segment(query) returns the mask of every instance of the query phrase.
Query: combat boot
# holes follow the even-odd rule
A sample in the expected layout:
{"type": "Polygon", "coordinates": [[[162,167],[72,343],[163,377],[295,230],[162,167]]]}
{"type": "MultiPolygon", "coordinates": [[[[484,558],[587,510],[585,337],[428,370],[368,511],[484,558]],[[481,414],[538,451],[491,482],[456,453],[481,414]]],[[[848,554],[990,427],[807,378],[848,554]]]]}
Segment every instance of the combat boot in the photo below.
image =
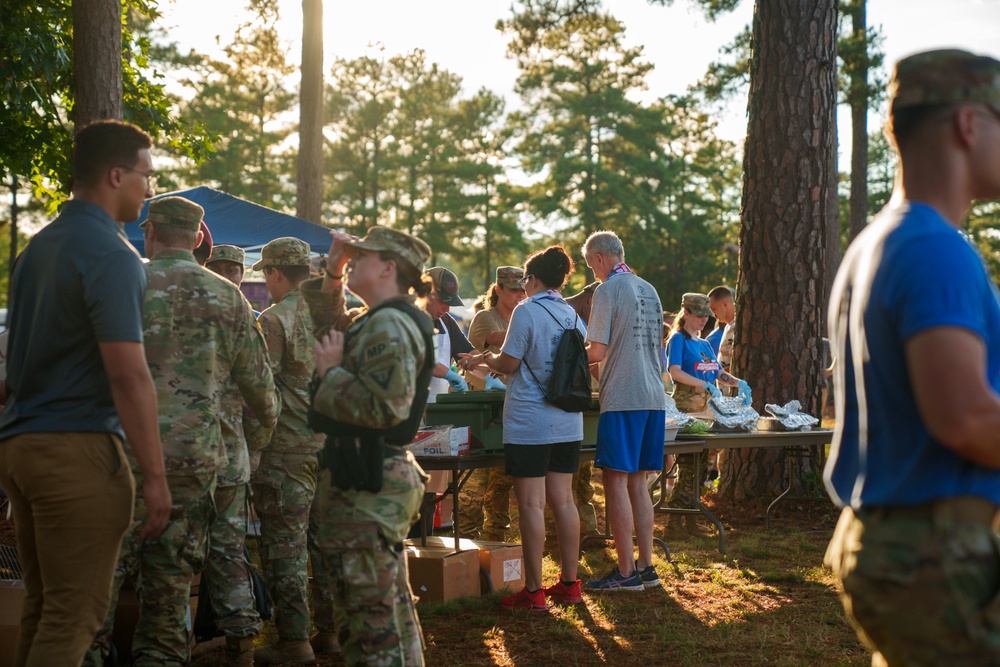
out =
{"type": "Polygon", "coordinates": [[[316,663],[315,655],[312,647],[308,641],[302,640],[300,641],[280,641],[270,646],[257,648],[254,654],[255,664],[259,666],[278,665],[311,665],[316,663]]]}
{"type": "Polygon", "coordinates": [[[680,515],[671,513],[669,516],[667,525],[664,531],[664,539],[669,540],[688,540],[691,536],[685,529],[680,515]]]}
{"type": "Polygon", "coordinates": [[[320,631],[310,639],[310,643],[313,649],[316,654],[339,654],[341,650],[336,633],[320,631]]]}
{"type": "Polygon", "coordinates": [[[684,527],[689,534],[695,537],[712,537],[714,533],[702,529],[698,524],[695,516],[691,515],[684,517],[684,527]]]}
{"type": "Polygon", "coordinates": [[[254,667],[254,645],[252,637],[238,637],[226,636],[226,667],[254,667]]]}

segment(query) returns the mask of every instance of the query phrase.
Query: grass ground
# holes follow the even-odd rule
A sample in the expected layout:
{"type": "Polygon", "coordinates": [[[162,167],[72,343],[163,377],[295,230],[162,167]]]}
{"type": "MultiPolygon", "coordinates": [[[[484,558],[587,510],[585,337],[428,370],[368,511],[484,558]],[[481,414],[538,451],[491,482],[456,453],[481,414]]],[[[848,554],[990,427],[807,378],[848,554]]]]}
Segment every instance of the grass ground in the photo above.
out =
{"type": "MultiPolygon", "coordinates": [[[[440,604],[421,603],[418,608],[426,642],[426,661],[429,666],[495,665],[502,667],[630,665],[710,667],[801,666],[860,666],[870,664],[870,654],[860,645],[846,620],[829,571],[822,566],[823,553],[838,514],[832,505],[822,500],[787,500],[780,506],[773,529],[765,528],[764,506],[729,506],[716,502],[712,493],[705,500],[727,528],[728,553],[724,556],[717,551],[717,540],[708,538],[670,543],[674,561],[668,564],[661,550],[653,556],[664,587],[637,593],[585,594],[585,604],[569,607],[553,607],[548,614],[501,611],[498,594],[440,604]]],[[[615,560],[611,547],[589,550],[582,559],[580,578],[607,573],[615,560]]],[[[544,571],[547,583],[558,576],[559,564],[546,556],[544,571]]],[[[205,667],[222,664],[218,654],[208,654],[192,664],[205,667]]],[[[274,641],[273,626],[269,623],[258,643],[274,641]]],[[[321,657],[319,665],[339,665],[341,660],[321,657]]],[[[657,525],[664,526],[666,517],[659,515],[657,525]]]]}

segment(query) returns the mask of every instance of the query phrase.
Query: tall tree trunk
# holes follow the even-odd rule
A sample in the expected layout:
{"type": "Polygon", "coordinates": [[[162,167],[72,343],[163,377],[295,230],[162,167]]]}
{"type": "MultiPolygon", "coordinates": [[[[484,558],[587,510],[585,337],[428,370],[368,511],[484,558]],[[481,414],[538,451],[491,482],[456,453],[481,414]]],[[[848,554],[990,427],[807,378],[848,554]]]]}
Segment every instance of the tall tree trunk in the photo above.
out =
{"type": "Polygon", "coordinates": [[[867,207],[868,137],[867,118],[869,97],[868,92],[868,60],[866,10],[866,0],[855,0],[850,9],[852,17],[852,26],[855,40],[859,40],[864,47],[856,50],[858,62],[852,68],[849,97],[852,121],[852,140],[850,210],[849,219],[850,240],[854,239],[867,224],[867,207]]]}
{"type": "Polygon", "coordinates": [[[77,130],[96,120],[123,119],[122,50],[122,6],[120,0],[73,0],[72,9],[74,36],[73,50],[75,86],[74,118],[77,130]]]}
{"type": "Polygon", "coordinates": [[[322,0],[302,0],[303,18],[303,34],[300,99],[299,148],[298,152],[296,214],[300,218],[317,223],[321,221],[322,196],[323,100],[323,50],[322,27],[322,0]]]}
{"type": "MultiPolygon", "coordinates": [[[[762,412],[765,403],[781,404],[796,398],[810,414],[819,414],[826,259],[830,220],[837,194],[831,174],[836,174],[835,115],[836,99],[837,0],[757,0],[754,12],[747,139],[744,158],[738,281],[738,299],[733,366],[734,374],[747,380],[754,390],[755,408],[762,412]]],[[[772,495],[781,488],[786,459],[780,450],[734,450],[725,456],[720,493],[727,498],[748,500],[772,495]]],[[[815,460],[798,478],[817,472],[815,460]]]]}
{"type": "MultiPolygon", "coordinates": [[[[10,213],[11,217],[10,238],[10,249],[8,265],[8,274],[12,275],[16,258],[18,254],[18,220],[20,209],[17,200],[17,196],[19,188],[19,181],[17,176],[12,174],[11,179],[11,200],[10,213]]],[[[8,294],[8,308],[10,304],[8,294]]]]}

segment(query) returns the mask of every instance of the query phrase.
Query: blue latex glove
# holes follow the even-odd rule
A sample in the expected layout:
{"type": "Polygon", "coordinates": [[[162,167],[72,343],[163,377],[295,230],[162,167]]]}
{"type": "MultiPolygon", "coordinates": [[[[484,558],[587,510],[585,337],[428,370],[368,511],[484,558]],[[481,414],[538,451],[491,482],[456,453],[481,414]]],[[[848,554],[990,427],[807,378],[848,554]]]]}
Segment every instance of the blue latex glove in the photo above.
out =
{"type": "Polygon", "coordinates": [[[452,391],[460,392],[464,392],[468,391],[468,385],[464,379],[454,370],[449,370],[446,375],[445,378],[448,382],[452,391]]]}
{"type": "Polygon", "coordinates": [[[506,385],[501,381],[497,378],[491,375],[487,375],[485,382],[485,389],[488,391],[493,390],[502,391],[506,390],[506,385]]]}
{"type": "Polygon", "coordinates": [[[723,397],[721,392],[717,386],[713,383],[705,383],[702,388],[709,393],[712,398],[720,399],[723,397]]]}
{"type": "Polygon", "coordinates": [[[737,385],[738,391],[738,396],[743,399],[746,405],[750,406],[752,402],[752,394],[750,386],[748,385],[746,381],[741,379],[739,380],[737,385]]]}

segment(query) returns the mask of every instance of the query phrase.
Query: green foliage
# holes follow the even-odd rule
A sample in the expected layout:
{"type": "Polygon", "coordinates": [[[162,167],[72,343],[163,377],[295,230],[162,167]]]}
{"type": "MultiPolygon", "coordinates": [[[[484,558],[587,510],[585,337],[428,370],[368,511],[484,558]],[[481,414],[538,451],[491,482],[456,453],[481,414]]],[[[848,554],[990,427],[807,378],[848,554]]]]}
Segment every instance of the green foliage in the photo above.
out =
{"type": "Polygon", "coordinates": [[[642,47],[624,47],[624,26],[609,15],[592,14],[573,17],[541,34],[527,49],[514,33],[509,51],[522,70],[516,86],[526,108],[509,116],[512,147],[524,171],[535,179],[528,189],[526,210],[540,227],[553,229],[566,247],[579,247],[587,235],[600,229],[614,229],[626,244],[629,263],[656,286],[664,303],[677,302],[684,291],[700,289],[735,278],[735,266],[728,267],[724,244],[735,239],[739,170],[734,146],[713,136],[714,125],[690,97],[669,97],[649,106],[633,101],[634,93],[645,88],[645,76],[653,67],[642,60],[642,47]]]}
{"type": "Polygon", "coordinates": [[[178,61],[192,72],[182,83],[195,93],[190,100],[180,103],[182,114],[189,119],[199,119],[213,136],[213,152],[208,158],[193,165],[183,159],[177,168],[167,171],[172,185],[179,187],[207,184],[234,195],[274,208],[288,210],[294,208],[294,189],[290,175],[295,156],[281,145],[291,133],[291,128],[281,122],[282,115],[291,110],[296,96],[286,88],[284,81],[295,68],[288,63],[286,50],[277,33],[278,10],[276,0],[251,2],[252,19],[238,27],[231,43],[224,47],[225,58],[217,60],[193,53],[178,61]]]}
{"type": "MultiPolygon", "coordinates": [[[[0,25],[0,43],[4,43],[4,54],[0,61],[0,92],[5,102],[0,109],[0,174],[16,174],[31,181],[35,193],[54,209],[68,192],[69,168],[73,137],[72,6],[70,0],[55,0],[44,3],[4,2],[2,8],[4,18],[0,25]]],[[[149,41],[132,34],[126,23],[122,34],[124,116],[150,133],[159,144],[166,144],[197,160],[206,153],[206,136],[199,124],[184,125],[171,112],[171,103],[156,72],[149,68],[149,41]]],[[[123,19],[136,14],[157,17],[156,3],[150,0],[123,0],[123,19]]]]}
{"type": "Polygon", "coordinates": [[[1000,202],[980,202],[973,206],[966,222],[966,230],[978,248],[995,283],[1000,284],[1000,202]]]}
{"type": "Polygon", "coordinates": [[[345,221],[352,232],[361,233],[373,223],[394,226],[420,235],[437,253],[448,252],[450,266],[467,271],[477,285],[497,259],[524,245],[511,205],[517,198],[503,179],[504,135],[500,126],[504,107],[502,99],[484,88],[469,98],[461,98],[461,78],[427,61],[423,51],[389,57],[366,56],[352,60],[338,60],[333,66],[327,108],[327,128],[331,136],[326,172],[333,177],[326,190],[331,214],[345,221]]]}

